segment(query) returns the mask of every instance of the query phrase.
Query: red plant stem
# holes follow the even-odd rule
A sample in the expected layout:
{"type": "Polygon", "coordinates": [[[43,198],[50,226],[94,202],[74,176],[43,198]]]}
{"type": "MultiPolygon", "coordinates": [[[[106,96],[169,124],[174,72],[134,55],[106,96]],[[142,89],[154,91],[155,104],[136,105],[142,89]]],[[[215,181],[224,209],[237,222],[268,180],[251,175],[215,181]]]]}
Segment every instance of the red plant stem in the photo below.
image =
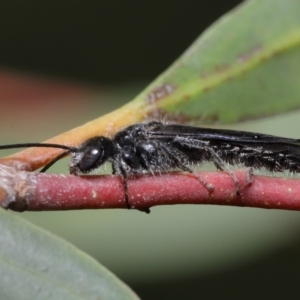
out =
{"type": "MultiPolygon", "coordinates": [[[[189,204],[206,204],[225,205],[300,210],[300,180],[296,179],[261,176],[254,176],[249,184],[249,169],[245,169],[234,172],[241,185],[241,196],[236,196],[236,188],[232,179],[226,172],[202,172],[196,173],[209,183],[213,184],[215,188],[213,192],[209,192],[199,181],[196,177],[190,174],[176,172],[154,176],[146,175],[128,179],[129,200],[132,207],[142,210],[158,205],[189,204]]],[[[19,211],[27,210],[32,211],[113,208],[126,208],[123,185],[121,177],[109,175],[103,176],[79,176],[32,173],[15,171],[11,179],[12,183],[11,188],[16,194],[12,195],[0,187],[0,203],[4,207],[19,211]]]]}

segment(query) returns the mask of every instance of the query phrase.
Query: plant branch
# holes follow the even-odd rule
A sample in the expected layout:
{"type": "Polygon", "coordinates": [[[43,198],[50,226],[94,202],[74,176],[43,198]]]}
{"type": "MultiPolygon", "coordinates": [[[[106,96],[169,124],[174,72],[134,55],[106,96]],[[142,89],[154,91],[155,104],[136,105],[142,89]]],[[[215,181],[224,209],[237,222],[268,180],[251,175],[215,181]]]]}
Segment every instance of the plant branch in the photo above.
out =
{"type": "MultiPolygon", "coordinates": [[[[300,210],[300,180],[296,179],[261,176],[253,176],[249,182],[249,168],[234,172],[241,185],[241,196],[236,196],[236,188],[232,179],[226,172],[202,172],[196,173],[207,182],[212,184],[215,188],[213,192],[209,192],[199,181],[196,177],[191,174],[174,172],[155,176],[145,175],[128,179],[129,200],[132,207],[141,210],[160,205],[187,204],[207,204],[241,206],[280,209],[300,210]]],[[[39,211],[85,209],[114,208],[126,208],[122,178],[114,175],[94,176],[81,176],[46,174],[17,171],[9,166],[0,166],[0,206],[18,211],[39,211]]]]}

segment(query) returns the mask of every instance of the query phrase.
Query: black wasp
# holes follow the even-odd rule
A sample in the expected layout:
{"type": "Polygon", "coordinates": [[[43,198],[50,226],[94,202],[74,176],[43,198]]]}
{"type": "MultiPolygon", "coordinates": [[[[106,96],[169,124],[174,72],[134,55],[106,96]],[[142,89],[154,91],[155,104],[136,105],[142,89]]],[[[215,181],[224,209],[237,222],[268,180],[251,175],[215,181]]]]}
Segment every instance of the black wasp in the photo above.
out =
{"type": "Polygon", "coordinates": [[[71,153],[70,173],[76,175],[80,173],[89,174],[107,161],[111,162],[114,174],[118,173],[123,177],[126,205],[131,208],[128,196],[127,177],[131,175],[151,173],[155,174],[169,171],[175,169],[192,173],[211,193],[214,187],[202,179],[199,175],[195,174],[192,168],[193,164],[198,164],[205,161],[212,161],[218,169],[228,172],[236,185],[237,194],[241,193],[239,182],[232,171],[227,167],[226,163],[233,165],[241,164],[247,167],[260,168],[265,168],[270,171],[280,172],[285,171],[300,172],[300,139],[291,139],[256,133],[230,130],[203,128],[170,124],[164,124],[160,122],[150,122],[132,125],[120,131],[112,138],[97,136],[89,139],[77,148],[56,144],[31,143],[0,146],[0,149],[27,147],[52,147],[66,150],[42,169],[42,173],[58,160],[71,153]]]}

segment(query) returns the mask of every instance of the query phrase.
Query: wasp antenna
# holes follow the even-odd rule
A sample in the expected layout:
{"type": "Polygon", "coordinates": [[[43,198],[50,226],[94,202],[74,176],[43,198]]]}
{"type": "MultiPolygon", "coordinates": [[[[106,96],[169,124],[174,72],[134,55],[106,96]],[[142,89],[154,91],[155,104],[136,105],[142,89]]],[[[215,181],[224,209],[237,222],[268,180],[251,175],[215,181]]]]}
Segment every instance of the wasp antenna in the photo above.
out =
{"type": "Polygon", "coordinates": [[[0,150],[7,149],[22,148],[35,147],[52,148],[56,148],[61,149],[68,150],[68,152],[73,153],[78,152],[78,149],[75,147],[71,147],[63,145],[58,144],[42,143],[20,143],[18,144],[12,144],[4,145],[0,145],[0,150]]]}
{"type": "Polygon", "coordinates": [[[45,172],[54,164],[59,160],[63,158],[69,154],[70,154],[70,153],[69,149],[68,151],[66,151],[62,153],[56,157],[46,165],[40,170],[40,173],[44,173],[45,172]]]}
{"type": "Polygon", "coordinates": [[[79,151],[79,149],[75,147],[71,147],[63,145],[58,144],[42,143],[19,143],[17,144],[0,145],[0,150],[8,149],[21,148],[35,147],[50,148],[54,148],[66,150],[51,161],[45,166],[44,167],[40,172],[44,172],[50,168],[55,162],[71,153],[75,153],[79,151]]]}

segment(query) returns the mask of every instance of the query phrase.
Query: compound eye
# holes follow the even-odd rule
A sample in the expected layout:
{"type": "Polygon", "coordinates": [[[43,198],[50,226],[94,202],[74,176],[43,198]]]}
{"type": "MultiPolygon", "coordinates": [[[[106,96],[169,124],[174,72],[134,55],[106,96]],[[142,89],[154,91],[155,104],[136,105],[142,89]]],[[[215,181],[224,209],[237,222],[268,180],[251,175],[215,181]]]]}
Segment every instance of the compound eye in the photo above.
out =
{"type": "Polygon", "coordinates": [[[96,167],[97,167],[98,164],[103,155],[103,153],[102,149],[96,148],[90,148],[85,152],[80,161],[79,166],[81,172],[87,172],[96,167]]]}

